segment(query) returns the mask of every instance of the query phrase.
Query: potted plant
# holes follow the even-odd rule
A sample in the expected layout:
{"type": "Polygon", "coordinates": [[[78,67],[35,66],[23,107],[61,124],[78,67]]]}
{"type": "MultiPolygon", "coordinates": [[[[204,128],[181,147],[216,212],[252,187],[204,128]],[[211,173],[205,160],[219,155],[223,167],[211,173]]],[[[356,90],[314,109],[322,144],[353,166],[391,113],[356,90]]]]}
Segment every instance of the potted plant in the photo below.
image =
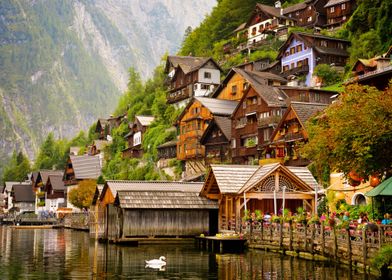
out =
{"type": "Polygon", "coordinates": [[[258,222],[262,222],[263,220],[263,215],[261,211],[262,210],[255,210],[255,215],[256,219],[258,222]]]}

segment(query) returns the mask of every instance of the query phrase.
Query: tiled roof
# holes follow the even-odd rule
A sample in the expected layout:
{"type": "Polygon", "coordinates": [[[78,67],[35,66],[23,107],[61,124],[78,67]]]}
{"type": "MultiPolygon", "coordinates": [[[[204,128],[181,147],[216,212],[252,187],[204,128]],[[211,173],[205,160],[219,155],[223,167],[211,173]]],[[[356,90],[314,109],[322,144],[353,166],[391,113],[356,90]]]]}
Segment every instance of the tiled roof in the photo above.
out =
{"type": "Polygon", "coordinates": [[[255,184],[263,178],[263,177],[272,172],[281,166],[279,163],[275,163],[273,164],[269,164],[262,166],[258,166],[258,168],[245,184],[242,187],[240,191],[246,190],[247,189],[255,184]]]}
{"type": "Polygon", "coordinates": [[[161,148],[176,146],[177,142],[177,140],[171,140],[173,141],[169,141],[162,144],[157,147],[158,149],[161,148]]]}
{"type": "Polygon", "coordinates": [[[245,22],[241,24],[231,33],[235,33],[245,29],[246,28],[246,24],[248,23],[245,22]]]}
{"type": "Polygon", "coordinates": [[[53,190],[61,191],[66,189],[65,185],[64,187],[63,177],[62,175],[58,176],[59,175],[49,175],[49,179],[52,186],[53,190]]]}
{"type": "Polygon", "coordinates": [[[111,191],[114,197],[118,191],[179,191],[199,193],[202,187],[203,183],[184,182],[164,181],[135,181],[113,180],[109,180],[105,183],[111,191]]]}
{"type": "Polygon", "coordinates": [[[246,182],[254,173],[260,166],[246,165],[211,165],[211,170],[217,182],[219,189],[222,194],[227,193],[237,193],[246,182]]]}
{"type": "Polygon", "coordinates": [[[298,118],[302,125],[305,125],[306,121],[311,117],[313,116],[319,112],[323,111],[327,106],[326,104],[315,103],[297,102],[291,102],[291,107],[295,112],[298,117],[298,118]]]}
{"type": "Polygon", "coordinates": [[[310,171],[307,167],[285,166],[299,178],[308,185],[314,190],[315,190],[318,185],[318,184],[316,180],[310,171]]]}
{"type": "Polygon", "coordinates": [[[195,97],[195,99],[199,101],[205,107],[214,115],[226,116],[230,116],[232,114],[236,107],[238,103],[237,101],[225,100],[203,97],[195,97]]]}
{"type": "Polygon", "coordinates": [[[29,185],[30,183],[10,181],[6,181],[5,184],[5,188],[4,186],[3,192],[6,191],[9,193],[10,192],[11,192],[13,184],[14,185],[29,185]]]}
{"type": "Polygon", "coordinates": [[[146,209],[219,209],[218,201],[213,201],[203,197],[199,197],[198,193],[192,192],[168,191],[119,191],[117,195],[119,203],[121,208],[146,209]]]}
{"type": "Polygon", "coordinates": [[[256,3],[258,4],[256,4],[259,9],[272,16],[279,18],[287,18],[286,16],[282,15],[281,14],[281,9],[276,7],[262,4],[256,3]]]}
{"type": "Polygon", "coordinates": [[[54,175],[61,176],[65,173],[64,172],[63,170],[40,170],[39,173],[41,177],[42,181],[44,185],[46,184],[49,177],[49,176],[54,175]]]}
{"type": "Polygon", "coordinates": [[[97,179],[101,174],[101,168],[99,155],[93,156],[86,155],[76,156],[71,155],[70,157],[71,161],[74,171],[75,175],[75,179],[97,179]]]}
{"type": "Polygon", "coordinates": [[[255,78],[256,79],[260,78],[263,79],[269,80],[278,81],[285,83],[287,83],[287,80],[284,78],[280,76],[270,72],[264,72],[254,71],[250,71],[244,70],[247,72],[251,72],[251,73],[255,78]]]}
{"type": "Polygon", "coordinates": [[[220,129],[227,139],[230,141],[231,137],[231,125],[232,123],[230,118],[224,117],[215,116],[214,119],[214,120],[216,124],[220,129]]]}
{"type": "Polygon", "coordinates": [[[283,13],[284,15],[297,11],[304,9],[307,7],[307,3],[312,1],[307,0],[307,1],[302,2],[288,7],[283,9],[283,13]]]}
{"type": "Polygon", "coordinates": [[[337,5],[343,3],[351,1],[349,0],[329,0],[325,6],[323,7],[325,8],[337,5]]]}
{"type": "Polygon", "coordinates": [[[207,57],[203,57],[183,56],[168,56],[168,60],[175,68],[179,67],[183,70],[185,74],[196,70],[200,68],[211,58],[207,57]]]}
{"type": "Polygon", "coordinates": [[[14,198],[15,202],[35,202],[35,194],[33,191],[32,185],[31,184],[27,185],[20,184],[16,185],[13,185],[12,187],[14,194],[14,198]]]}
{"type": "Polygon", "coordinates": [[[144,126],[148,126],[153,122],[155,118],[152,116],[146,116],[138,115],[134,117],[136,118],[134,119],[137,119],[143,127],[144,126]]]}

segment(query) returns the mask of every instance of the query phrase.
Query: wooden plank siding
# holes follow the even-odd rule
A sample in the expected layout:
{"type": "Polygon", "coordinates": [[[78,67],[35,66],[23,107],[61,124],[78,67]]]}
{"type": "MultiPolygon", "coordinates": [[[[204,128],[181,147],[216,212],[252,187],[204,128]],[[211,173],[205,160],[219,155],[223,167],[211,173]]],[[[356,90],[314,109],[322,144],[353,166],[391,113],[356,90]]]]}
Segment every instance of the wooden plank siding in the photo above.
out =
{"type": "Polygon", "coordinates": [[[231,100],[240,101],[244,94],[244,87],[248,84],[245,78],[236,72],[232,77],[222,89],[221,91],[216,98],[219,99],[231,100]]]}
{"type": "Polygon", "coordinates": [[[348,21],[348,20],[355,9],[356,5],[354,1],[345,1],[347,2],[337,4],[326,8],[327,14],[327,27],[341,26],[344,22],[348,21]]]}

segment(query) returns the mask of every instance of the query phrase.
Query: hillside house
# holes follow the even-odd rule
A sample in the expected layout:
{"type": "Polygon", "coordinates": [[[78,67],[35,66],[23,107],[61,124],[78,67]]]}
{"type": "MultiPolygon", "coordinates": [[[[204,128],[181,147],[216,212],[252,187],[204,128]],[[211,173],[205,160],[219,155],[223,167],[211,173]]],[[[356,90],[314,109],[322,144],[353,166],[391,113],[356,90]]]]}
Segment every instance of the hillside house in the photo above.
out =
{"type": "Polygon", "coordinates": [[[314,213],[315,207],[315,198],[314,191],[317,187],[317,183],[309,170],[305,167],[296,167],[284,166],[278,163],[261,166],[249,165],[212,165],[202,189],[199,195],[219,202],[219,230],[239,230],[244,214],[245,208],[251,213],[258,209],[263,213],[269,212],[277,214],[284,208],[290,209],[293,213],[300,206],[309,211],[314,213]]]}
{"type": "MultiPolygon", "coordinates": [[[[93,156],[104,152],[104,149],[112,142],[105,140],[93,140],[93,142],[89,148],[88,154],[93,156]]],[[[78,153],[74,154],[72,155],[78,155],[78,153]]]]}
{"type": "Polygon", "coordinates": [[[35,210],[35,195],[33,190],[32,185],[18,184],[12,186],[11,194],[10,194],[12,198],[13,209],[17,212],[21,213],[26,212],[31,212],[35,210]]]}
{"type": "Polygon", "coordinates": [[[248,29],[248,43],[247,41],[248,46],[255,45],[261,41],[264,41],[268,35],[279,36],[277,37],[283,40],[287,39],[288,27],[290,26],[294,26],[296,20],[295,20],[284,15],[279,1],[277,1],[275,7],[257,3],[255,8],[249,19],[246,24],[246,26],[248,29]]]}
{"type": "Polygon", "coordinates": [[[210,164],[225,163],[231,163],[231,151],[230,147],[231,133],[231,119],[228,117],[224,117],[214,116],[214,117],[203,134],[200,140],[201,145],[205,146],[205,163],[208,167],[210,164]]]}
{"type": "Polygon", "coordinates": [[[98,139],[101,140],[110,140],[111,131],[119,126],[124,118],[126,118],[125,114],[116,117],[112,115],[107,119],[102,118],[98,119],[98,120],[96,124],[96,129],[95,131],[98,135],[98,139]]]}
{"type": "Polygon", "coordinates": [[[195,97],[202,97],[209,96],[220,83],[220,74],[222,70],[216,62],[211,58],[184,56],[168,56],[165,68],[165,72],[168,76],[166,82],[168,85],[167,103],[174,104],[178,107],[185,107],[190,98],[195,97]]]}
{"type": "Polygon", "coordinates": [[[130,131],[127,135],[123,136],[127,141],[127,148],[122,151],[123,158],[141,158],[143,154],[142,143],[143,136],[147,129],[151,124],[154,120],[154,116],[148,116],[136,115],[133,123],[129,125],[130,131]]]}
{"type": "Polygon", "coordinates": [[[4,183],[4,187],[2,190],[4,202],[4,211],[7,212],[14,206],[13,203],[13,198],[11,194],[13,185],[31,185],[31,182],[21,182],[7,181],[5,182],[4,183]]]}
{"type": "Polygon", "coordinates": [[[64,172],[63,170],[39,170],[35,178],[35,175],[32,181],[32,187],[34,191],[36,199],[35,200],[35,211],[37,215],[40,211],[45,211],[46,209],[45,199],[46,195],[46,191],[45,191],[49,176],[61,176],[65,173],[64,172]]]}
{"type": "Polygon", "coordinates": [[[249,86],[254,83],[265,85],[274,86],[279,86],[287,84],[287,80],[273,73],[267,72],[252,71],[246,70],[239,68],[232,68],[217,89],[212,93],[211,97],[219,99],[240,101],[244,94],[244,92],[248,90],[249,86]]]}
{"type": "Polygon", "coordinates": [[[54,213],[56,212],[58,208],[65,207],[66,207],[66,188],[63,181],[63,174],[59,175],[49,175],[47,182],[44,189],[45,193],[46,193],[45,198],[45,210],[50,211],[54,213]]]}
{"type": "Polygon", "coordinates": [[[316,86],[316,79],[313,75],[314,68],[319,64],[327,64],[336,67],[345,67],[348,56],[347,49],[349,45],[349,41],[316,34],[311,34],[300,32],[292,32],[284,44],[279,51],[278,58],[281,62],[282,74],[285,77],[294,76],[300,78],[304,78],[304,84],[307,86],[316,86]]]}
{"type": "Polygon", "coordinates": [[[291,19],[295,19],[296,26],[305,27],[323,27],[326,23],[326,11],[325,6],[329,0],[306,0],[300,3],[296,4],[283,9],[283,15],[291,19]]]}
{"type": "Polygon", "coordinates": [[[302,102],[316,103],[325,104],[331,104],[338,97],[338,93],[334,91],[325,90],[317,88],[308,87],[290,86],[280,86],[279,88],[286,94],[288,98],[287,97],[286,103],[293,102],[293,101],[302,102]]]}
{"type": "Polygon", "coordinates": [[[306,123],[310,118],[323,111],[328,106],[325,104],[297,102],[292,102],[273,132],[271,136],[271,142],[267,149],[263,160],[259,161],[261,165],[265,160],[270,163],[271,159],[275,159],[279,162],[284,162],[285,165],[292,166],[307,166],[310,162],[310,161],[302,157],[299,150],[302,145],[308,141],[308,133],[306,129],[306,123]]]}
{"type": "MultiPolygon", "coordinates": [[[[262,69],[268,67],[270,64],[270,59],[268,58],[263,58],[252,61],[247,61],[242,64],[234,66],[236,67],[234,68],[238,68],[249,71],[262,71],[262,69]]],[[[267,70],[266,72],[268,72],[267,70]]]]}
{"type": "Polygon", "coordinates": [[[352,15],[356,8],[356,1],[354,0],[329,0],[325,6],[323,7],[326,9],[327,17],[327,22],[325,26],[329,29],[333,29],[341,27],[344,23],[348,21],[351,15],[352,15]]]}
{"type": "Polygon", "coordinates": [[[287,97],[279,88],[257,83],[256,81],[253,81],[243,97],[240,101],[232,115],[232,137],[231,141],[232,157],[233,162],[239,164],[251,164],[261,156],[262,148],[268,143],[274,127],[279,121],[284,111],[287,106],[285,100],[287,97]]]}
{"type": "Polygon", "coordinates": [[[178,158],[177,157],[177,140],[172,140],[162,144],[157,147],[158,158],[157,167],[160,168],[164,168],[169,167],[170,161],[170,160],[178,158]]]}
{"type": "Polygon", "coordinates": [[[177,119],[176,124],[179,132],[177,146],[177,159],[180,160],[185,161],[185,174],[184,179],[188,180],[189,178],[198,177],[204,174],[205,170],[205,164],[204,160],[205,154],[205,148],[200,144],[200,140],[204,132],[215,115],[216,116],[229,117],[233,112],[238,102],[229,100],[222,100],[213,98],[199,97],[194,97],[188,104],[177,119]]]}

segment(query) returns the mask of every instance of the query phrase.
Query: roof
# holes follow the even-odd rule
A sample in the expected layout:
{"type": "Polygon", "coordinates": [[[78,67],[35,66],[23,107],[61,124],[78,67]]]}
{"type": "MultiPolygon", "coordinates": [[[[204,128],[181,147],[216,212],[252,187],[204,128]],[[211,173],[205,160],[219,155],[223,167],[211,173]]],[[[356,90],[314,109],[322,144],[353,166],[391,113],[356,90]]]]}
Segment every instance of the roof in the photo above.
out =
{"type": "Polygon", "coordinates": [[[148,126],[153,122],[155,118],[152,116],[148,116],[136,115],[135,118],[136,119],[139,121],[142,126],[148,126]]]}
{"type": "Polygon", "coordinates": [[[237,101],[225,100],[218,99],[205,97],[195,97],[196,101],[197,100],[205,107],[214,115],[229,116],[232,114],[236,107],[238,103],[237,101]]]}
{"type": "Polygon", "coordinates": [[[280,18],[284,18],[286,19],[289,17],[283,16],[285,15],[281,14],[281,8],[277,8],[273,6],[266,5],[257,3],[256,6],[258,8],[262,11],[274,17],[280,18]]]}
{"type": "Polygon", "coordinates": [[[86,155],[74,156],[76,155],[70,155],[70,158],[75,175],[75,179],[97,179],[101,174],[101,170],[100,159],[99,155],[94,156],[86,155]]]}
{"type": "Polygon", "coordinates": [[[49,178],[50,182],[52,186],[53,190],[61,191],[66,190],[66,188],[63,181],[63,177],[61,174],[60,176],[56,175],[50,175],[49,178]]]}
{"type": "Polygon", "coordinates": [[[4,193],[4,191],[11,192],[12,190],[13,185],[28,185],[31,183],[24,182],[8,181],[7,180],[4,184],[5,186],[3,190],[4,193]]]}
{"type": "Polygon", "coordinates": [[[337,5],[343,3],[351,1],[349,0],[329,0],[325,6],[323,7],[325,8],[337,5]]]}
{"type": "Polygon", "coordinates": [[[65,173],[64,172],[63,170],[41,170],[40,169],[39,174],[44,185],[46,184],[49,177],[49,176],[54,175],[61,176],[65,173]]]}
{"type": "Polygon", "coordinates": [[[110,142],[106,140],[94,140],[93,142],[96,147],[96,149],[101,151],[108,145],[109,145],[110,142]]]}
{"type": "Polygon", "coordinates": [[[177,144],[177,140],[173,140],[166,142],[158,146],[157,149],[169,147],[176,146],[177,144]]]}
{"type": "Polygon", "coordinates": [[[323,111],[327,106],[327,104],[314,103],[298,102],[291,102],[291,107],[295,112],[299,120],[304,127],[307,120],[308,120],[313,116],[319,112],[323,111]]]}
{"type": "Polygon", "coordinates": [[[135,181],[113,180],[108,180],[105,185],[110,189],[114,197],[118,191],[173,191],[182,192],[180,191],[199,193],[202,187],[203,183],[186,182],[164,181],[135,181]]]}
{"type": "Polygon", "coordinates": [[[245,22],[241,24],[231,33],[235,33],[243,30],[246,28],[246,24],[248,23],[245,22]]]}
{"type": "Polygon", "coordinates": [[[35,194],[33,191],[32,185],[31,184],[27,185],[21,184],[16,184],[18,185],[13,185],[12,187],[14,194],[14,198],[15,202],[29,202],[34,203],[35,201],[35,194]]]}
{"type": "Polygon", "coordinates": [[[366,66],[367,67],[376,67],[377,65],[377,61],[373,59],[357,59],[359,60],[355,63],[354,68],[358,63],[359,62],[366,66]]]}
{"type": "Polygon", "coordinates": [[[309,191],[313,191],[318,184],[309,170],[305,167],[293,167],[285,166],[279,163],[272,163],[274,164],[269,164],[259,167],[239,191],[240,193],[245,191],[251,188],[256,184],[265,178],[270,174],[278,169],[291,173],[298,178],[303,185],[306,185],[309,191]]]}
{"type": "Polygon", "coordinates": [[[365,194],[365,195],[369,197],[382,196],[392,196],[392,177],[389,178],[385,180],[376,187],[365,194]]]}
{"type": "Polygon", "coordinates": [[[259,167],[260,166],[246,165],[211,165],[211,170],[217,182],[219,189],[221,193],[237,193],[259,167]]]}
{"type": "Polygon", "coordinates": [[[283,14],[286,14],[294,12],[300,10],[305,9],[307,7],[307,3],[312,2],[308,0],[294,5],[292,5],[288,7],[283,9],[283,14]]]}
{"type": "Polygon", "coordinates": [[[218,201],[213,201],[203,197],[199,197],[198,193],[192,192],[166,191],[119,191],[116,200],[118,199],[119,204],[121,208],[146,209],[219,209],[218,201]]]}
{"type": "Polygon", "coordinates": [[[204,145],[206,138],[206,137],[210,132],[210,131],[215,124],[221,131],[229,142],[231,138],[231,124],[232,122],[230,118],[228,117],[224,117],[214,116],[213,120],[210,123],[200,139],[200,143],[204,145]]]}
{"type": "Polygon", "coordinates": [[[176,68],[180,67],[183,71],[186,74],[197,70],[203,67],[207,62],[211,60],[217,67],[219,69],[220,69],[219,65],[210,57],[203,57],[183,56],[169,56],[168,55],[165,70],[167,73],[169,70],[170,65],[171,65],[175,68],[176,68]]]}

